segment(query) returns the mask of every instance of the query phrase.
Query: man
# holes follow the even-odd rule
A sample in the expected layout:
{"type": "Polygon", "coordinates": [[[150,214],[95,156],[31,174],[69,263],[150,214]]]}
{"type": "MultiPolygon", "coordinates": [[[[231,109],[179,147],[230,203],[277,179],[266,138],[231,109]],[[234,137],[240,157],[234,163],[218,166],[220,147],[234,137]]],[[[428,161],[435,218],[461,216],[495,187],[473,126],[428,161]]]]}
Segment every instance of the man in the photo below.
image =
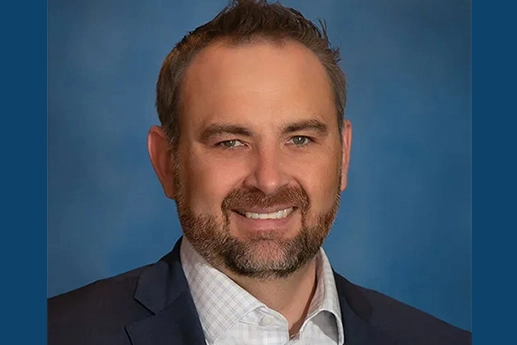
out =
{"type": "Polygon", "coordinates": [[[165,59],[157,83],[157,108],[161,125],[151,128],[148,137],[148,149],[152,164],[166,196],[175,201],[184,235],[172,251],[158,262],[50,299],[48,305],[48,344],[131,344],[135,345],[176,344],[470,344],[471,334],[381,294],[355,285],[333,271],[322,246],[336,216],[341,192],[346,189],[352,133],[350,121],[344,119],[346,95],[344,75],[338,66],[339,53],[330,47],[324,27],[321,31],[297,11],[263,1],[242,0],[233,2],[211,21],[187,35],[165,59]]]}

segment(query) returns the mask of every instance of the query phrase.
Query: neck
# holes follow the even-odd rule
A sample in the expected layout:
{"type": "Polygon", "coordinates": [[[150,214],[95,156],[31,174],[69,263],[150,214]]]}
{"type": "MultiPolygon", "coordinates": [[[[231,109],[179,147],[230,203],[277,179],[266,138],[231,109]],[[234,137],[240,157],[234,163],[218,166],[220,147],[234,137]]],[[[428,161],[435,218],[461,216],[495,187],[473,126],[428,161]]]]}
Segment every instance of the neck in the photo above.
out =
{"type": "Polygon", "coordinates": [[[316,273],[317,257],[315,257],[305,265],[286,278],[262,280],[240,276],[233,273],[225,271],[228,276],[244,289],[267,306],[283,315],[288,322],[290,335],[294,335],[298,332],[306,317],[313,297],[316,289],[317,279],[316,273]]]}

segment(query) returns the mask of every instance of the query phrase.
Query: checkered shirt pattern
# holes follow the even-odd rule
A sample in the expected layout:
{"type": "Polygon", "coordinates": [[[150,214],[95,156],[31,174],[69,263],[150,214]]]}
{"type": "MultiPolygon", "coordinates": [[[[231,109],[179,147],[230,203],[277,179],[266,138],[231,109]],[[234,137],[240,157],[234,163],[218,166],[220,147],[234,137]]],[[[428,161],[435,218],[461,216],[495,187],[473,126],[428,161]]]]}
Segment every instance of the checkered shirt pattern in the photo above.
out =
{"type": "Polygon", "coordinates": [[[327,345],[344,345],[344,334],[339,301],[332,270],[328,258],[322,248],[319,253],[317,259],[317,287],[309,309],[308,315],[301,328],[299,333],[292,337],[289,337],[288,322],[281,314],[269,308],[222,273],[207,263],[194,249],[187,239],[183,237],[180,254],[182,264],[208,345],[231,345],[235,344],[258,345],[288,344],[327,345]]]}

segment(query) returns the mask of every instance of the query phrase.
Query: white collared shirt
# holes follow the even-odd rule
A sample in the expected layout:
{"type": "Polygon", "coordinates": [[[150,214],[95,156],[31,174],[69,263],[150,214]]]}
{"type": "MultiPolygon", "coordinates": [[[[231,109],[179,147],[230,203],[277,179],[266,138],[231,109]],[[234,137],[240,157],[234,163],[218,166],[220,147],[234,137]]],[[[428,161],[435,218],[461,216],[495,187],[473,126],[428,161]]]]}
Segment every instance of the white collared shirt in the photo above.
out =
{"type": "Polygon", "coordinates": [[[236,344],[257,345],[289,344],[326,345],[343,345],[344,339],[344,334],[338,294],[335,285],[334,276],[328,258],[322,248],[319,253],[317,259],[317,287],[306,318],[302,325],[298,334],[290,339],[287,320],[279,313],[269,308],[221,272],[210,265],[197,253],[187,239],[183,236],[180,253],[181,261],[208,345],[232,345],[236,344]]]}

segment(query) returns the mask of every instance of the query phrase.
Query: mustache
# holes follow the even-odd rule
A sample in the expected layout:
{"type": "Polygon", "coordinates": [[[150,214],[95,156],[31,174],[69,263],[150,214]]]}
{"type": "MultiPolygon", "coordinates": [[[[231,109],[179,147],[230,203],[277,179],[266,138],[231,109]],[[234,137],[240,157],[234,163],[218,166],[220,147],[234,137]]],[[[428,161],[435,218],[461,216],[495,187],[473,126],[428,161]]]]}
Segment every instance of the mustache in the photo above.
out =
{"type": "Polygon", "coordinates": [[[296,186],[285,186],[280,188],[273,194],[267,195],[257,189],[236,189],[231,191],[225,198],[222,203],[222,209],[225,214],[227,214],[232,210],[237,209],[260,208],[272,208],[276,206],[284,206],[286,205],[293,206],[300,209],[304,213],[308,208],[310,204],[308,195],[303,188],[296,186]]]}

